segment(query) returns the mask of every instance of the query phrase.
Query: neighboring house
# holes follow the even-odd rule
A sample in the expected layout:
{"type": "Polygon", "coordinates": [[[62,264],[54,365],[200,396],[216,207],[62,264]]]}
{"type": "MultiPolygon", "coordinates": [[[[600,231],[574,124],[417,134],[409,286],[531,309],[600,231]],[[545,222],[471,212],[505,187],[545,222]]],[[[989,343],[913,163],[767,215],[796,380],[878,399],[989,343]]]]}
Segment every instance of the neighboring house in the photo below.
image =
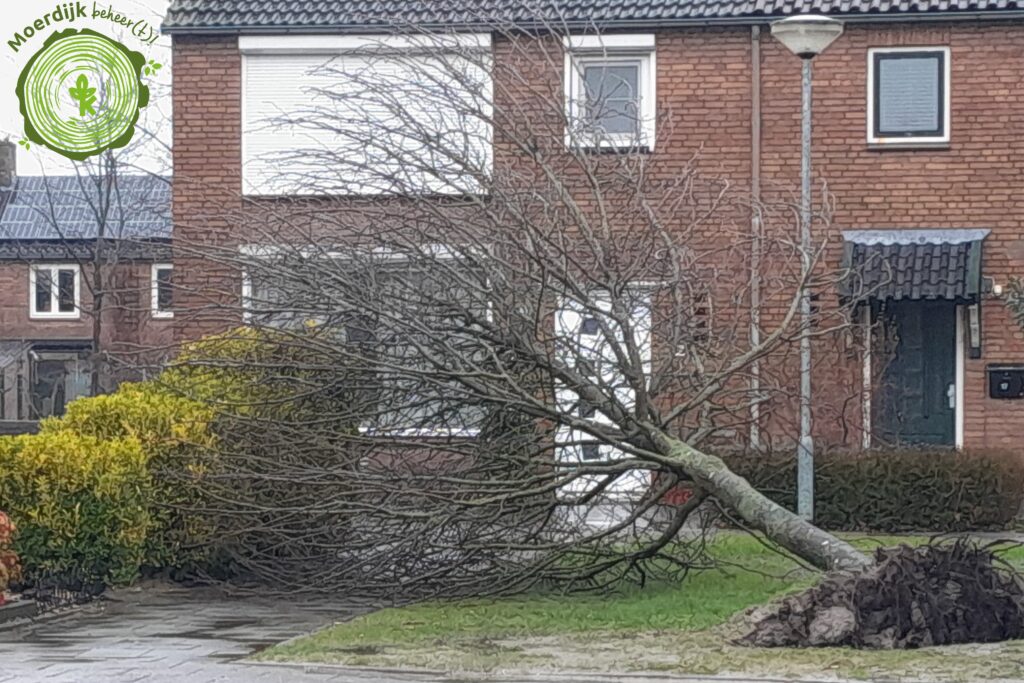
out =
{"type": "Polygon", "coordinates": [[[166,178],[142,176],[117,176],[108,192],[97,189],[97,179],[87,176],[15,176],[0,190],[0,421],[30,421],[61,414],[69,401],[92,393],[96,386],[109,391],[123,378],[138,376],[171,340],[170,281],[170,185],[166,178]],[[99,326],[94,295],[97,269],[102,273],[105,292],[99,326]]]}
{"type": "MultiPolygon", "coordinates": [[[[995,294],[1024,267],[1024,90],[1019,67],[1024,56],[1024,6],[1016,2],[771,1],[708,0],[701,2],[556,0],[543,4],[565,31],[568,61],[594,59],[594,29],[606,34],[597,62],[631,85],[630,106],[651,121],[670,112],[674,127],[656,138],[653,126],[638,130],[651,175],[681,167],[697,152],[722,176],[757,193],[799,187],[800,62],[769,35],[768,22],[799,11],[835,15],[847,21],[844,35],[815,61],[814,168],[827,183],[836,207],[829,233],[814,236],[835,246],[825,254],[832,268],[857,267],[870,295],[872,315],[889,317],[901,340],[881,391],[868,386],[852,408],[827,405],[830,380],[854,387],[873,372],[869,353],[840,381],[828,363],[815,378],[817,423],[837,441],[860,447],[881,439],[973,447],[1017,447],[1023,402],[1024,335],[995,294]]],[[[526,28],[544,27],[527,9],[505,10],[505,2],[426,2],[173,0],[163,29],[173,37],[175,174],[173,205],[176,242],[230,248],[246,241],[232,229],[240,215],[290,208],[267,197],[295,193],[277,183],[286,168],[266,166],[258,155],[294,144],[258,123],[259,117],[300,105],[310,67],[398,24],[455,32],[493,52],[496,61],[510,56],[479,16],[502,14],[526,28]]],[[[200,294],[217,284],[241,297],[242,282],[185,253],[177,258],[183,307],[200,312],[210,301],[200,294]]],[[[230,324],[222,315],[179,319],[178,336],[188,339],[230,324]]],[[[866,290],[847,282],[847,297],[866,290]]],[[[567,90],[582,87],[574,78],[563,79],[567,90]]]]}

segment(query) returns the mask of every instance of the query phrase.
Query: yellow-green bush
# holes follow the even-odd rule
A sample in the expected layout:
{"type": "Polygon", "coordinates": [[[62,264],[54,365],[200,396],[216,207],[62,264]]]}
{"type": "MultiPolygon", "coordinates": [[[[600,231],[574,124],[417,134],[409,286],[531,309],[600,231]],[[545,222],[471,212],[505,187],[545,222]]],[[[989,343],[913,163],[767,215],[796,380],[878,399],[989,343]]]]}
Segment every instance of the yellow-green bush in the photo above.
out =
{"type": "Polygon", "coordinates": [[[144,564],[155,567],[179,568],[200,562],[209,531],[200,516],[194,511],[197,506],[196,480],[208,470],[215,440],[210,425],[216,413],[205,405],[173,395],[158,385],[151,383],[125,383],[113,394],[80,399],[71,403],[63,417],[44,420],[41,424],[40,435],[71,433],[104,441],[130,438],[139,441],[144,452],[147,470],[152,479],[151,528],[147,539],[144,564]]]}
{"type": "Polygon", "coordinates": [[[143,446],[136,437],[104,439],[60,430],[0,439],[0,507],[7,511],[18,528],[14,546],[28,574],[55,573],[111,583],[124,583],[134,578],[145,555],[146,542],[153,525],[151,514],[153,487],[143,446]]]}
{"type": "MultiPolygon", "coordinates": [[[[227,429],[233,440],[231,452],[253,449],[270,436],[277,436],[278,421],[324,405],[324,395],[309,396],[307,376],[297,376],[280,367],[304,367],[303,372],[327,373],[302,345],[293,345],[289,335],[242,329],[196,342],[186,347],[176,363],[153,381],[124,384],[112,394],[72,401],[63,417],[43,420],[38,435],[0,438],[0,509],[7,509],[20,528],[17,546],[29,571],[59,571],[117,582],[131,581],[141,568],[192,569],[206,565],[219,539],[216,517],[202,513],[204,497],[218,486],[208,484],[212,475],[224,475],[224,461],[216,432],[227,429]],[[296,363],[294,354],[302,354],[303,364],[296,363]]],[[[233,486],[238,478],[225,478],[233,486]]]]}
{"type": "Polygon", "coordinates": [[[301,341],[304,335],[315,335],[315,330],[288,333],[274,330],[261,330],[243,327],[197,341],[185,346],[172,365],[159,376],[155,383],[174,394],[204,403],[230,415],[249,416],[267,415],[278,417],[294,408],[296,395],[306,389],[305,378],[293,369],[297,366],[305,366],[313,373],[329,371],[330,367],[316,368],[319,360],[325,365],[334,359],[317,359],[309,344],[301,341]]]}

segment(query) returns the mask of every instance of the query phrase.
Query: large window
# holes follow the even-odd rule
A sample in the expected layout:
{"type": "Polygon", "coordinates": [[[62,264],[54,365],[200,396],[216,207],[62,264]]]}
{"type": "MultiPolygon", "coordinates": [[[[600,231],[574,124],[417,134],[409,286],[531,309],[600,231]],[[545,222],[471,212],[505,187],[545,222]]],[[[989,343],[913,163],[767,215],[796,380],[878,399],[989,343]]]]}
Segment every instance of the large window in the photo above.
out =
{"type": "Polygon", "coordinates": [[[247,320],[251,326],[296,330],[315,327],[319,336],[330,335],[345,349],[338,354],[359,375],[360,405],[363,416],[360,427],[365,433],[392,436],[471,436],[479,432],[485,413],[478,400],[468,397],[452,376],[452,368],[465,361],[468,368],[480,358],[480,344],[475,334],[464,334],[475,321],[486,320],[488,291],[485,274],[458,270],[460,261],[455,255],[409,259],[398,256],[348,258],[347,254],[319,254],[307,257],[293,250],[287,255],[261,256],[244,275],[243,286],[247,320]]]}
{"type": "Polygon", "coordinates": [[[446,194],[477,193],[491,168],[491,111],[490,38],[489,34],[422,35],[241,36],[239,43],[243,58],[242,127],[243,193],[253,195],[446,194]]]}
{"type": "Polygon", "coordinates": [[[949,141],[949,48],[880,48],[869,50],[868,109],[868,137],[870,143],[885,144],[943,143],[949,141]]]}
{"type": "Polygon", "coordinates": [[[80,270],[78,265],[33,265],[30,269],[30,318],[76,319],[80,317],[80,270]]]}
{"type": "Polygon", "coordinates": [[[91,350],[85,346],[62,348],[38,345],[29,352],[30,366],[30,419],[36,419],[63,415],[68,404],[78,398],[90,395],[91,369],[89,358],[91,350]]]}
{"type": "Polygon", "coordinates": [[[568,123],[567,137],[569,144],[579,147],[634,149],[653,147],[655,130],[655,68],[654,37],[649,35],[610,35],[606,36],[574,36],[566,39],[565,85],[568,123]]]}

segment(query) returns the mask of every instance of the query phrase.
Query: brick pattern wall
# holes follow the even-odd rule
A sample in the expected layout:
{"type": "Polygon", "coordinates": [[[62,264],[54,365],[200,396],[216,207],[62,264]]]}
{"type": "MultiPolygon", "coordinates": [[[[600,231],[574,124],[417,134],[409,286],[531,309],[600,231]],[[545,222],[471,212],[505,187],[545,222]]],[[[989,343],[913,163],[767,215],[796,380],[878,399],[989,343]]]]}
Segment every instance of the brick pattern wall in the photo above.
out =
{"type": "MultiPolygon", "coordinates": [[[[984,244],[984,274],[1003,284],[1024,266],[1024,231],[1022,221],[1024,94],[1019,71],[1014,68],[1024,56],[1020,25],[1008,24],[849,26],[841,39],[814,62],[814,166],[816,183],[826,182],[836,204],[832,224],[827,231],[819,230],[819,239],[827,237],[832,245],[829,255],[832,264],[839,259],[839,230],[879,228],[990,228],[993,232],[984,244]],[[882,150],[870,149],[866,142],[867,50],[873,46],[948,46],[951,51],[951,141],[946,149],[882,150]]],[[[965,361],[964,396],[964,442],[966,446],[1017,447],[1014,424],[1024,418],[1024,403],[988,399],[985,365],[1024,361],[1024,333],[1012,320],[1002,302],[988,296],[983,303],[983,358],[965,361]]],[[[768,38],[763,44],[763,171],[766,183],[791,184],[799,169],[799,62],[768,38]]],[[[829,380],[818,377],[819,387],[829,380]]]]}
{"type": "MultiPolygon", "coordinates": [[[[150,349],[167,345],[170,341],[170,319],[153,319],[150,313],[151,299],[151,267],[149,262],[133,262],[115,265],[110,272],[109,297],[104,305],[106,312],[103,324],[104,344],[126,350],[150,349]]],[[[93,320],[89,313],[94,305],[88,281],[93,276],[89,266],[82,266],[80,279],[82,315],[76,319],[57,319],[33,318],[30,314],[30,264],[22,261],[0,261],[0,331],[0,340],[92,340],[93,320]]]]}
{"type": "MultiPolygon", "coordinates": [[[[827,265],[837,266],[839,230],[856,228],[985,227],[993,230],[985,246],[984,273],[1003,284],[1024,262],[1024,237],[1017,204],[1024,202],[1023,105],[1019,66],[1024,48],[1020,26],[1010,23],[849,25],[843,37],[815,62],[814,164],[817,184],[826,180],[835,210],[830,226],[817,225],[817,240],[828,240],[827,265]],[[946,149],[875,151],[866,142],[867,48],[888,45],[949,46],[952,52],[952,140],[946,149]]],[[[174,37],[175,158],[174,216],[179,300],[192,312],[175,320],[179,338],[192,338],[237,322],[224,314],[223,306],[237,296],[240,277],[232,269],[195,259],[189,244],[229,248],[240,240],[238,225],[266,204],[247,204],[240,198],[241,62],[235,37],[174,37]]],[[[751,182],[751,36],[749,28],[665,30],[657,33],[657,81],[660,136],[648,166],[652,178],[670,178],[698,154],[702,170],[747,189],[751,182]]],[[[799,156],[800,62],[764,32],[761,37],[761,188],[766,200],[792,200],[798,190],[799,156]]],[[[1015,424],[1024,416],[1024,402],[988,400],[985,373],[986,364],[1024,361],[1024,332],[1015,326],[999,300],[984,300],[984,354],[980,360],[966,360],[964,437],[966,446],[1016,446],[1015,424]]],[[[817,421],[832,439],[855,445],[860,442],[858,389],[860,366],[838,338],[817,344],[817,421]]],[[[561,79],[498,40],[495,49],[497,61],[519,59],[518,69],[543,81],[526,90],[534,97],[561,97],[561,79]]],[[[769,305],[764,312],[767,325],[778,312],[769,305]]],[[[495,165],[506,163],[498,140],[495,165]]],[[[783,360],[792,375],[796,356],[783,360]]]]}
{"type": "MultiPolygon", "coordinates": [[[[151,315],[151,262],[133,261],[120,263],[109,268],[108,295],[104,304],[100,349],[110,361],[104,372],[104,384],[111,388],[121,381],[138,378],[157,366],[172,353],[173,340],[173,319],[155,318],[151,315]]],[[[76,319],[56,319],[34,318],[30,316],[30,264],[24,261],[0,261],[0,342],[81,342],[89,345],[93,339],[93,300],[88,282],[93,272],[84,263],[81,272],[81,315],[76,319]]],[[[0,370],[2,388],[3,419],[13,419],[18,415],[17,374],[22,372],[25,391],[29,381],[29,367],[26,356],[22,355],[0,370]]],[[[27,397],[23,395],[23,416],[27,416],[27,397]]]]}
{"type": "Polygon", "coordinates": [[[174,249],[176,305],[183,313],[176,315],[175,324],[179,338],[193,338],[221,330],[237,321],[229,311],[240,295],[241,275],[227,267],[217,266],[197,254],[238,243],[241,208],[241,59],[235,37],[187,37],[175,36],[173,51],[174,169],[175,187],[173,192],[174,249]]]}

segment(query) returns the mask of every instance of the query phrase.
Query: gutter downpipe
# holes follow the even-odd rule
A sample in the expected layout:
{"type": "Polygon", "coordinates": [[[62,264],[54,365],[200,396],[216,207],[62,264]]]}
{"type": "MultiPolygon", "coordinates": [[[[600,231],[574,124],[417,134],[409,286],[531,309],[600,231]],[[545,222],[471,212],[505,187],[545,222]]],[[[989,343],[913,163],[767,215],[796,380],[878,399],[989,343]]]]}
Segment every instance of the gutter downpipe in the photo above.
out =
{"type": "MultiPolygon", "coordinates": [[[[760,203],[761,193],[761,62],[760,39],[761,29],[759,25],[752,25],[750,34],[751,78],[751,225],[750,335],[751,348],[757,348],[761,342],[761,290],[760,273],[762,242],[762,219],[760,203]]],[[[756,360],[752,363],[750,386],[751,392],[749,441],[752,449],[759,449],[761,444],[760,413],[760,395],[761,391],[760,360],[756,360]]]]}

